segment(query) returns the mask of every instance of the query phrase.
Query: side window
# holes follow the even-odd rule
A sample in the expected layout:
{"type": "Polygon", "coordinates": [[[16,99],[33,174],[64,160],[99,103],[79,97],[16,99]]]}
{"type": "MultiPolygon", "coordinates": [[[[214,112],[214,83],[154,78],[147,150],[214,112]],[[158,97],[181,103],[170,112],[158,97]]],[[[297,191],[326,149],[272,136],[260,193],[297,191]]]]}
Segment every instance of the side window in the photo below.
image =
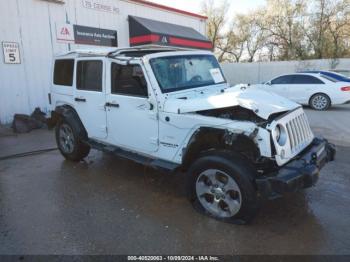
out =
{"type": "Polygon", "coordinates": [[[60,60],[56,60],[54,66],[54,76],[53,83],[56,85],[68,86],[72,86],[73,82],[74,61],[73,59],[62,59],[60,60]]]}
{"type": "Polygon", "coordinates": [[[306,75],[295,75],[294,78],[294,84],[324,84],[324,82],[323,82],[317,78],[312,76],[306,75]]]}
{"type": "Polygon", "coordinates": [[[292,84],[293,78],[293,76],[291,75],[287,75],[285,76],[281,76],[276,78],[271,81],[271,84],[292,84]]]}
{"type": "Polygon", "coordinates": [[[120,94],[133,96],[146,97],[148,96],[147,83],[142,70],[141,66],[137,65],[120,65],[112,62],[111,71],[111,94],[120,94]]]}
{"type": "Polygon", "coordinates": [[[102,90],[102,79],[103,65],[102,61],[96,60],[85,60],[83,61],[78,61],[77,66],[77,89],[82,90],[93,91],[97,91],[101,92],[102,90]]]}

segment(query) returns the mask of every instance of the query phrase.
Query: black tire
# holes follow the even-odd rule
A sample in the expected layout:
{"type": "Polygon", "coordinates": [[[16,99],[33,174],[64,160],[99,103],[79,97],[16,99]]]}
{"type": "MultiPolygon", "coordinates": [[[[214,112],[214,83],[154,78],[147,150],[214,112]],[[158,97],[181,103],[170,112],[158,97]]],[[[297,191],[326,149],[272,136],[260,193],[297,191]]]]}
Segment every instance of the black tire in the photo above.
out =
{"type": "Polygon", "coordinates": [[[329,109],[331,105],[331,101],[328,95],[321,93],[317,93],[312,96],[309,101],[309,105],[312,109],[320,111],[324,111],[329,109]]]}
{"type": "Polygon", "coordinates": [[[59,150],[64,157],[68,160],[77,162],[82,160],[89,154],[90,150],[90,146],[82,141],[86,138],[83,137],[84,129],[81,124],[80,121],[76,121],[76,118],[72,117],[66,117],[68,118],[62,117],[58,122],[55,130],[56,142],[59,150]],[[69,139],[71,145],[67,151],[67,147],[62,138],[61,135],[63,133],[62,129],[70,129],[73,136],[71,136],[72,140],[69,139]]]}
{"type": "MultiPolygon", "coordinates": [[[[195,209],[200,212],[221,221],[238,224],[247,224],[254,218],[258,210],[259,206],[257,195],[257,191],[254,185],[254,180],[256,176],[256,172],[250,163],[244,158],[238,154],[224,150],[214,150],[203,154],[193,163],[188,172],[189,181],[188,182],[188,187],[189,197],[195,209]],[[197,184],[204,182],[198,180],[209,170],[217,170],[221,171],[233,179],[238,186],[240,193],[240,209],[233,215],[228,211],[224,211],[225,217],[217,215],[211,211],[202,204],[205,201],[198,199],[200,198],[197,194],[197,184]]],[[[225,203],[225,199],[217,200],[214,193],[213,204],[215,200],[222,208],[221,201],[225,203]]],[[[226,201],[229,200],[227,195],[228,191],[223,190],[226,197],[226,201]]],[[[238,203],[237,194],[235,194],[238,203]]]]}

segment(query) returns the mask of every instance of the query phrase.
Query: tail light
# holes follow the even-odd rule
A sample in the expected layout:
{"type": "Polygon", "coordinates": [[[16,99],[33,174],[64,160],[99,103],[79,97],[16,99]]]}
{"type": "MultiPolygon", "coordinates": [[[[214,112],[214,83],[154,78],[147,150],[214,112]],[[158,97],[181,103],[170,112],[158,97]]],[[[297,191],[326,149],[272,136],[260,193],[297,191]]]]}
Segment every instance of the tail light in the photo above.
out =
{"type": "Polygon", "coordinates": [[[350,86],[345,86],[347,87],[343,87],[342,86],[341,91],[350,91],[350,86]]]}

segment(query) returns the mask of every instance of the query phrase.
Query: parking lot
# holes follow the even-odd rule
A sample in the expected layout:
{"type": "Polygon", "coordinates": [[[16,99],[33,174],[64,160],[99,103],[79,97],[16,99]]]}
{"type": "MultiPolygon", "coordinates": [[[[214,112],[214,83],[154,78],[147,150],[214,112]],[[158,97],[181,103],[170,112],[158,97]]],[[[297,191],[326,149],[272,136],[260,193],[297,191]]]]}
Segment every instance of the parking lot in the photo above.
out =
{"type": "MultiPolygon", "coordinates": [[[[276,200],[263,203],[259,214],[250,226],[241,226],[222,223],[206,217],[196,212],[186,199],[182,174],[175,175],[158,172],[140,165],[93,150],[85,162],[73,163],[66,161],[57,151],[0,161],[0,254],[222,254],[350,254],[350,230],[348,230],[350,213],[350,171],[350,105],[334,107],[326,112],[318,112],[306,109],[307,114],[314,132],[327,138],[337,146],[337,154],[336,161],[329,164],[322,171],[318,184],[314,187],[276,200]]],[[[46,130],[38,130],[27,134],[16,136],[5,131],[0,134],[0,157],[13,154],[55,147],[54,134],[46,130]]]]}

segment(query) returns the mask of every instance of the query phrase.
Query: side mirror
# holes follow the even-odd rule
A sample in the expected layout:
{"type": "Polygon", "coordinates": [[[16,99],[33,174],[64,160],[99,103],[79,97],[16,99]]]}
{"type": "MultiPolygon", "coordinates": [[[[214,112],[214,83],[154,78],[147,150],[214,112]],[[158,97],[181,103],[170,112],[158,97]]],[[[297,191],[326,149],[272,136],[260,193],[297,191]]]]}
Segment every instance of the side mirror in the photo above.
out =
{"type": "Polygon", "coordinates": [[[271,86],[272,85],[270,81],[269,81],[264,84],[271,86]]]}

